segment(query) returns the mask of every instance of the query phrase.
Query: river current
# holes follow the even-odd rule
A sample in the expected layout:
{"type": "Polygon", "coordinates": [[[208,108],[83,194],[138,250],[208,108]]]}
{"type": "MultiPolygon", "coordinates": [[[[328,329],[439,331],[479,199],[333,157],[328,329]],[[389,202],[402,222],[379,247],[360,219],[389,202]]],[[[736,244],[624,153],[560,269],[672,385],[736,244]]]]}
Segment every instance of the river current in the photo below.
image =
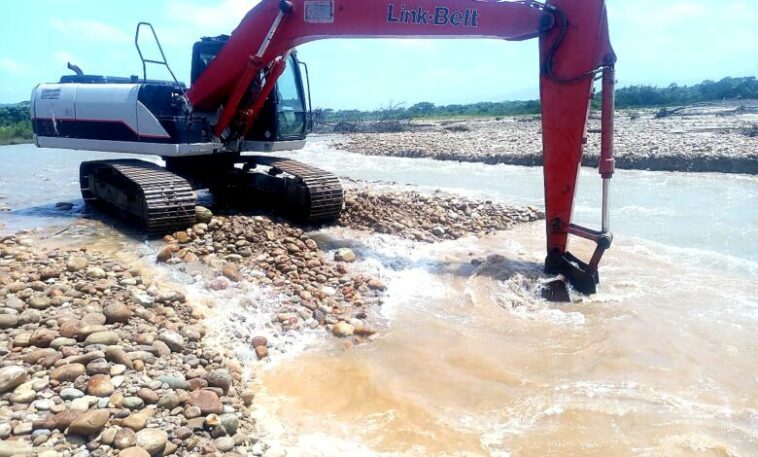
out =
{"type": "MultiPolygon", "coordinates": [[[[531,280],[543,262],[544,224],[539,222],[481,238],[472,237],[430,245],[332,228],[314,235],[325,243],[353,248],[360,258],[355,267],[379,275],[388,286],[386,300],[374,314],[382,329],[377,340],[352,348],[324,336],[303,335],[286,355],[274,358],[254,380],[258,389],[254,411],[264,438],[289,455],[502,456],[591,455],[604,456],[758,456],[758,248],[758,177],[736,175],[618,171],[613,181],[611,223],[616,237],[602,264],[599,294],[566,304],[552,304],[539,299],[531,280]],[[471,259],[485,260],[483,265],[473,266],[471,259]]],[[[410,184],[425,191],[440,189],[511,204],[542,205],[542,171],[536,168],[366,156],[331,150],[328,138],[317,138],[293,157],[344,175],[395,188],[410,184]]],[[[37,226],[64,226],[73,222],[71,214],[55,208],[56,201],[74,201],[74,215],[79,207],[77,163],[106,154],[41,150],[26,145],[0,148],[0,196],[14,211],[0,214],[0,233],[37,226]]],[[[600,180],[594,170],[583,170],[575,215],[577,221],[594,227],[599,221],[600,180]]],[[[223,334],[230,306],[221,306],[208,324],[223,334]]],[[[155,246],[109,233],[128,249],[155,250],[155,246]]],[[[194,288],[194,295],[233,304],[238,297],[219,296],[194,288]]],[[[590,245],[573,248],[586,257],[590,245]]]]}

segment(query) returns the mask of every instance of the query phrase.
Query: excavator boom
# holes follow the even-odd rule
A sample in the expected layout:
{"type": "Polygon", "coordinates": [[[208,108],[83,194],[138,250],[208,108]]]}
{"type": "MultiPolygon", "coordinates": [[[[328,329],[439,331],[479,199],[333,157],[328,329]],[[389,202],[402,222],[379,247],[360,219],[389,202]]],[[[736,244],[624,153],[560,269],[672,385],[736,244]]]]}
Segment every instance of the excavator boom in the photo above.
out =
{"type": "MultiPolygon", "coordinates": [[[[247,128],[256,114],[243,100],[255,78],[262,72],[274,76],[289,52],[297,46],[312,41],[331,38],[423,37],[434,38],[489,38],[509,40],[521,40],[540,37],[540,95],[541,99],[547,244],[546,272],[564,275],[577,289],[592,294],[598,281],[597,267],[604,250],[610,246],[612,239],[608,225],[608,181],[613,173],[613,104],[615,55],[610,43],[604,0],[552,0],[545,4],[534,1],[506,2],[486,0],[416,0],[410,3],[387,0],[263,0],[247,14],[226,45],[187,93],[190,101],[196,109],[209,110],[224,107],[215,131],[220,137],[227,128],[247,128]],[[578,174],[584,147],[594,79],[602,75],[603,101],[601,171],[603,182],[603,221],[601,230],[592,230],[572,224],[572,212],[578,174]],[[584,263],[567,251],[569,234],[593,240],[597,246],[591,261],[584,263]]],[[[262,90],[256,98],[268,97],[269,92],[262,90]]]]}

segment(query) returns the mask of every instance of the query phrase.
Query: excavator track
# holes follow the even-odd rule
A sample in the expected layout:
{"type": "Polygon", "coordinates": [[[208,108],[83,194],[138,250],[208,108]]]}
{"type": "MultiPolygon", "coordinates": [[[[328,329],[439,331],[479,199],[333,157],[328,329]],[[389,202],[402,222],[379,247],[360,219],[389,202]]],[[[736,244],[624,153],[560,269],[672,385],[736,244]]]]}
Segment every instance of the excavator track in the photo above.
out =
{"type": "Polygon", "coordinates": [[[344,205],[344,192],[338,178],[334,174],[298,161],[290,159],[262,156],[252,156],[256,163],[270,166],[273,173],[283,172],[293,176],[301,189],[305,191],[304,198],[298,199],[299,189],[288,193],[286,202],[293,206],[287,210],[293,218],[304,223],[326,223],[336,221],[339,217],[344,205]]]}
{"type": "Polygon", "coordinates": [[[130,219],[136,220],[148,236],[159,236],[179,230],[183,230],[195,223],[195,210],[196,196],[189,182],[183,178],[153,163],[132,159],[120,159],[83,162],[80,167],[80,185],[83,198],[86,203],[94,203],[103,205],[120,213],[130,219]]]}

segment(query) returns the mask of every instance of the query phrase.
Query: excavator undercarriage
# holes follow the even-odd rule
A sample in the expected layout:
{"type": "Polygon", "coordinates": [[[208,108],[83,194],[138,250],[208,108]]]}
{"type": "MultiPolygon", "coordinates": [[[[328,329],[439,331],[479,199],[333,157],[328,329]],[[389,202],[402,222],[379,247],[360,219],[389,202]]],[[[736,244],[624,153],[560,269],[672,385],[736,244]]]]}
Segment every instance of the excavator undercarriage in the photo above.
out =
{"type": "Polygon", "coordinates": [[[202,168],[204,158],[175,160],[168,159],[166,168],[147,161],[132,159],[103,160],[83,162],[80,167],[80,184],[85,203],[97,205],[141,226],[148,236],[159,236],[187,228],[195,222],[196,189],[208,188],[218,203],[250,208],[264,208],[283,215],[296,222],[307,224],[324,224],[337,220],[343,207],[343,191],[338,178],[331,173],[294,160],[265,156],[242,156],[235,159],[214,160],[212,169],[202,168]],[[218,164],[226,165],[222,170],[218,164]]]}

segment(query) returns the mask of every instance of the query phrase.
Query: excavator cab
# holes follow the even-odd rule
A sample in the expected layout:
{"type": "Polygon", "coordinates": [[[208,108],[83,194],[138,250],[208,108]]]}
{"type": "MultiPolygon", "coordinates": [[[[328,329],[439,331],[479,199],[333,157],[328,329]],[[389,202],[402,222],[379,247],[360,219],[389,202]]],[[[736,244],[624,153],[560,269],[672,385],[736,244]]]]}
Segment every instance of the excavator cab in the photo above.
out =
{"type": "MultiPolygon", "coordinates": [[[[243,151],[271,151],[299,149],[304,146],[306,135],[310,129],[310,106],[306,102],[310,97],[303,80],[301,68],[304,64],[298,60],[296,52],[291,52],[283,73],[278,79],[275,87],[264,104],[246,136],[243,151]]],[[[191,80],[193,84],[213,60],[229,39],[228,34],[214,37],[204,37],[193,45],[191,80]]]]}

